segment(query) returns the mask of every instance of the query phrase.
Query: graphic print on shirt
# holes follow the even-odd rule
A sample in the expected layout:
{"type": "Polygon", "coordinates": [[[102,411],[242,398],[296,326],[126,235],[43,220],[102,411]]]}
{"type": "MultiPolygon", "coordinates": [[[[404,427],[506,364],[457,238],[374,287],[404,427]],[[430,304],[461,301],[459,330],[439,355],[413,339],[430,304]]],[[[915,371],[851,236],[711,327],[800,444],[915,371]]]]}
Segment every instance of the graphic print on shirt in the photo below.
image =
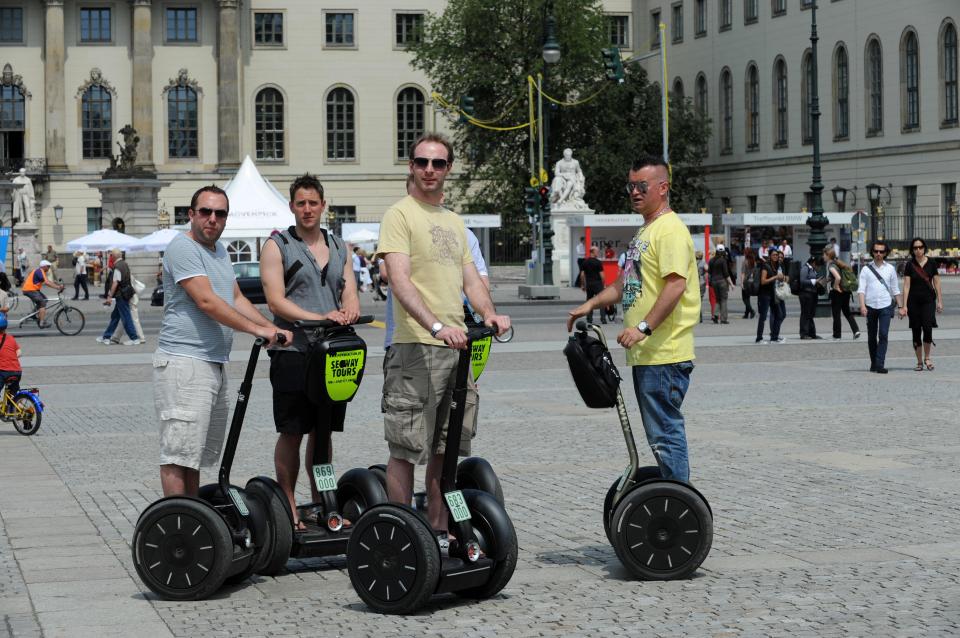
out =
{"type": "Polygon", "coordinates": [[[625,256],[623,270],[621,275],[623,287],[622,304],[623,313],[629,310],[642,294],[642,288],[641,255],[649,249],[650,242],[641,238],[642,229],[629,244],[625,256]]]}
{"type": "Polygon", "coordinates": [[[430,231],[432,238],[432,244],[430,252],[430,261],[442,264],[456,264],[460,263],[462,252],[456,233],[454,230],[437,225],[432,225],[430,231]]]}

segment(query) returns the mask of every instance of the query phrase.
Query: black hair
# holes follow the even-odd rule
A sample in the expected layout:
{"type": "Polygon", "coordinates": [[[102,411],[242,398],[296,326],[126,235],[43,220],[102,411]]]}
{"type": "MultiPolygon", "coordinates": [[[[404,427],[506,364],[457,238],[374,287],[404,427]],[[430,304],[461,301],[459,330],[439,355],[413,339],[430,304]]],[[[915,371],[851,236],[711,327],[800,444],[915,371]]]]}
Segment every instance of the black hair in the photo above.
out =
{"type": "Polygon", "coordinates": [[[294,180],[291,184],[289,190],[290,196],[290,200],[293,201],[297,190],[301,189],[314,190],[318,193],[321,200],[324,200],[324,190],[322,185],[317,177],[309,173],[305,173],[294,180]]]}
{"type": "Polygon", "coordinates": [[[664,168],[669,173],[669,167],[662,157],[648,154],[639,157],[634,160],[630,171],[637,171],[650,166],[659,166],[664,168]]]}
{"type": "Polygon", "coordinates": [[[913,246],[918,242],[923,245],[925,255],[928,250],[925,240],[920,237],[914,237],[910,243],[910,250],[911,258],[915,263],[919,264],[913,250],[913,246]]]}
{"type": "Polygon", "coordinates": [[[203,186],[194,193],[191,199],[190,208],[195,211],[196,210],[197,202],[201,194],[206,193],[211,193],[223,196],[227,201],[227,208],[229,211],[229,199],[226,192],[218,186],[211,184],[212,185],[203,186]]]}

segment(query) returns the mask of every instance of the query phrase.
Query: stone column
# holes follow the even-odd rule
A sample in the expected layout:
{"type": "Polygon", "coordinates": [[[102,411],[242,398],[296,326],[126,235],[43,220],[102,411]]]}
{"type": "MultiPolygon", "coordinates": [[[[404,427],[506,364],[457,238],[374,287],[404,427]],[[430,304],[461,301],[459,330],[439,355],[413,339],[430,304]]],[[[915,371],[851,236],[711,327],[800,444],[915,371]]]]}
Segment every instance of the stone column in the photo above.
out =
{"type": "Polygon", "coordinates": [[[153,108],[152,61],[153,54],[152,31],[152,0],[132,0],[133,50],[132,61],[132,124],[140,138],[136,165],[152,170],[154,165],[153,146],[153,108]]]}
{"type": "Polygon", "coordinates": [[[239,69],[239,0],[218,0],[219,12],[218,47],[217,55],[218,63],[218,169],[233,170],[239,167],[240,157],[239,69]]]}
{"type": "Polygon", "coordinates": [[[64,134],[66,125],[65,108],[65,79],[64,70],[65,52],[64,29],[64,0],[46,0],[45,19],[44,73],[45,79],[45,151],[48,169],[52,171],[66,171],[65,141],[64,134]]]}

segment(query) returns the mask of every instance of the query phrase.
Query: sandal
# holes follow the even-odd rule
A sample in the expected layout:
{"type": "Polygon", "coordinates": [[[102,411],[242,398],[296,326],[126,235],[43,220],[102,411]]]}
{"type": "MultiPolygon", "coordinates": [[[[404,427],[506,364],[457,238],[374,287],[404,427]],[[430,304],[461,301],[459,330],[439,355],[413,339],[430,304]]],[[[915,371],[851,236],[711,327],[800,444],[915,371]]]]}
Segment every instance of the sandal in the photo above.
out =
{"type": "Polygon", "coordinates": [[[935,367],[932,362],[931,359],[927,358],[924,361],[926,368],[926,369],[931,371],[935,369],[935,367]]]}
{"type": "Polygon", "coordinates": [[[924,367],[922,363],[920,362],[919,361],[914,369],[914,371],[923,371],[924,367]]]}
{"type": "Polygon", "coordinates": [[[306,532],[308,529],[304,521],[301,520],[294,523],[294,532],[297,533],[306,532]]]}

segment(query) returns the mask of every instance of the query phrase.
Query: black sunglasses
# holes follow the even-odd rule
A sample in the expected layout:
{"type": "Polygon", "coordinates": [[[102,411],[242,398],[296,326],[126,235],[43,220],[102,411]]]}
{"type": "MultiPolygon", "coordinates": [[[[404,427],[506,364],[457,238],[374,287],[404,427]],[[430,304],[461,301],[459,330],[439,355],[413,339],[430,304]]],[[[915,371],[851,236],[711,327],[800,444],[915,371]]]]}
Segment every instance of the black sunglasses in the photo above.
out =
{"type": "Polygon", "coordinates": [[[226,219],[229,211],[225,209],[213,209],[205,207],[202,207],[195,210],[201,217],[208,217],[213,213],[219,219],[226,219]]]}
{"type": "Polygon", "coordinates": [[[425,169],[432,164],[433,168],[437,170],[443,170],[447,168],[449,160],[441,158],[433,158],[415,157],[413,160],[414,165],[418,168],[425,169]]]}
{"type": "Polygon", "coordinates": [[[926,246],[924,245],[916,245],[912,246],[912,249],[916,250],[917,249],[926,249],[926,246]]]}
{"type": "Polygon", "coordinates": [[[884,250],[880,250],[874,249],[872,252],[875,254],[884,254],[887,252],[884,250]]]}

